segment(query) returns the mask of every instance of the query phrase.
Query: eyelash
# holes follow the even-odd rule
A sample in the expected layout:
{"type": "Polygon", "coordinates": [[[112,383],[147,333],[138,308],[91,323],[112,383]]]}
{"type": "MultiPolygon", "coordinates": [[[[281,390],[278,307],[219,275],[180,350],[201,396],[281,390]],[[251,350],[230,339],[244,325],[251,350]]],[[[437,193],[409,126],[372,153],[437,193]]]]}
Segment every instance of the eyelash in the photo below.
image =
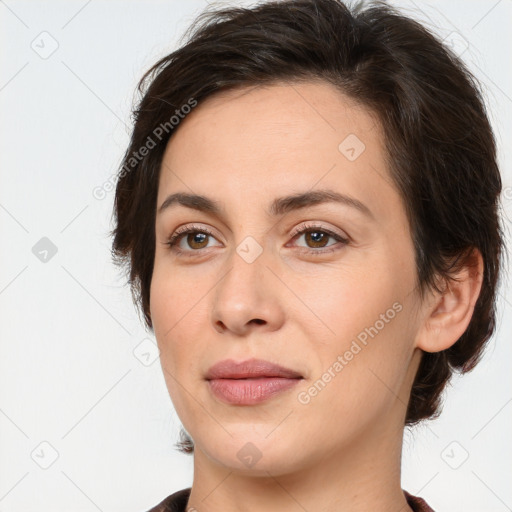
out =
{"type": "MultiPolygon", "coordinates": [[[[201,249],[191,250],[183,250],[178,248],[177,246],[184,235],[191,233],[197,233],[206,234],[214,238],[216,237],[209,229],[196,226],[187,226],[183,228],[178,228],[174,234],[164,243],[170,247],[170,249],[180,254],[185,254],[188,256],[192,257],[201,252],[201,249]]],[[[348,244],[350,240],[332,231],[321,226],[308,224],[303,223],[299,226],[294,234],[293,233],[292,240],[308,232],[318,232],[326,234],[344,245],[348,244]]],[[[340,249],[327,248],[323,250],[307,249],[300,250],[303,253],[316,256],[334,252],[340,249]]]]}

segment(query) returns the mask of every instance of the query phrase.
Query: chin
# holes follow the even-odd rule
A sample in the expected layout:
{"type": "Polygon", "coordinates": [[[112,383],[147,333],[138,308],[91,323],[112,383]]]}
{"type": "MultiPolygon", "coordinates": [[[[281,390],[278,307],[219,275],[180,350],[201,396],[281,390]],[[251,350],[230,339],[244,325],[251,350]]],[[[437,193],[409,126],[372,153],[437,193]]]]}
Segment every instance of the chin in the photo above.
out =
{"type": "Polygon", "coordinates": [[[291,468],[297,469],[299,461],[294,458],[297,454],[297,446],[303,447],[303,443],[300,439],[296,439],[283,429],[280,436],[266,425],[262,425],[260,433],[254,431],[254,425],[250,429],[241,429],[237,434],[231,429],[232,437],[223,431],[223,436],[206,436],[206,444],[202,445],[202,450],[207,456],[218,464],[231,470],[244,474],[269,477],[269,473],[274,476],[289,473],[291,468]]]}

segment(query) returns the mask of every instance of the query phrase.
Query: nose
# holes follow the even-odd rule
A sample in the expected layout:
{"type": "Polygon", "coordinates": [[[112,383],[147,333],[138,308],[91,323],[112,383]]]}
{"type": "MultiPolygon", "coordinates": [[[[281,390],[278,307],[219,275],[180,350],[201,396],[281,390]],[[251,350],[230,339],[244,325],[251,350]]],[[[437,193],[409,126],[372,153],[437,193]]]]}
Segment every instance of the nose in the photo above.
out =
{"type": "Polygon", "coordinates": [[[270,260],[264,250],[256,259],[246,258],[244,252],[233,251],[226,263],[226,271],[216,285],[212,297],[212,324],[217,332],[225,334],[230,332],[239,336],[246,336],[255,328],[262,332],[271,332],[280,328],[285,318],[282,299],[283,285],[269,266],[270,260]]]}

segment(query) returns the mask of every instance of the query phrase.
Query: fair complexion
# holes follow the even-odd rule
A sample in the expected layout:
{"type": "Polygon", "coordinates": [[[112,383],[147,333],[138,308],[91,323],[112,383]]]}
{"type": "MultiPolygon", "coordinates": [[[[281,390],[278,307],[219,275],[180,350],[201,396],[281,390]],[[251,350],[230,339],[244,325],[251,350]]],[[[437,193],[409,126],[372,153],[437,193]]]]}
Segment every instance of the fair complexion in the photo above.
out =
{"type": "Polygon", "coordinates": [[[311,511],[410,512],[400,485],[401,453],[406,407],[422,351],[437,351],[450,347],[466,329],[481,286],[481,255],[475,255],[475,270],[462,268],[460,278],[443,292],[419,295],[411,232],[402,201],[385,164],[384,135],[376,117],[325,82],[309,82],[245,88],[216,94],[198,105],[179,126],[166,148],[159,182],[155,230],[156,248],[150,296],[150,312],[169,394],[180,418],[195,444],[193,485],[188,505],[200,512],[311,511]],[[228,358],[240,361],[255,357],[297,370],[304,378],[291,388],[257,405],[236,405],[223,403],[211,391],[204,375],[214,363],[228,358]],[[270,215],[270,205],[275,199],[308,192],[329,190],[351,200],[323,202],[270,215]],[[217,215],[175,202],[158,211],[169,195],[178,193],[206,196],[220,208],[217,215]],[[353,162],[337,147],[352,133],[366,146],[353,162]],[[373,335],[349,361],[346,355],[359,335],[373,326],[373,335]],[[251,442],[261,457],[250,467],[236,455],[251,442]],[[178,228],[192,228],[171,247],[166,243],[178,228]],[[316,394],[310,389],[331,368],[331,377],[316,394]],[[242,255],[238,247],[262,252],[250,263],[242,255]],[[340,355],[344,362],[341,371],[332,370],[340,355]]]}

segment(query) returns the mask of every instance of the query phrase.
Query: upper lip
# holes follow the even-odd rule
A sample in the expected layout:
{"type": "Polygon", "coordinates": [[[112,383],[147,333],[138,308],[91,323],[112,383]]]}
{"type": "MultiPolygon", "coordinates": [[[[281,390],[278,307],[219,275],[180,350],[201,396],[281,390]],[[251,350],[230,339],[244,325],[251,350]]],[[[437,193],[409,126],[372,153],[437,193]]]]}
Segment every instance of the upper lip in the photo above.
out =
{"type": "Polygon", "coordinates": [[[227,379],[238,379],[264,377],[297,378],[302,378],[301,374],[293,370],[261,359],[253,359],[237,362],[231,359],[223,360],[213,365],[208,371],[206,375],[206,380],[218,379],[222,378],[227,379]]]}

